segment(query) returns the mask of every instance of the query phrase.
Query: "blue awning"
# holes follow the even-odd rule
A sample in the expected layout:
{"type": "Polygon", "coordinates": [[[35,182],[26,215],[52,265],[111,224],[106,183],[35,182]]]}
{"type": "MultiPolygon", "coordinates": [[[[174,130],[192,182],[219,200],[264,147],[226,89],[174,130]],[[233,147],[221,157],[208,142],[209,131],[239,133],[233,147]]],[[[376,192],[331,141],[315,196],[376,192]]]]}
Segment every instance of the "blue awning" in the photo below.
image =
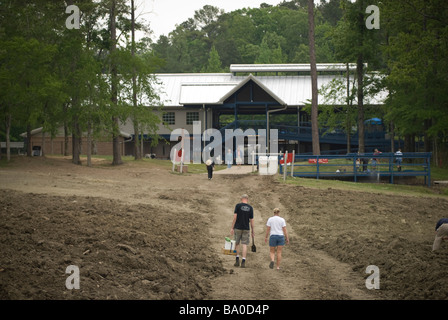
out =
{"type": "Polygon", "coordinates": [[[366,120],[365,123],[366,124],[381,125],[382,124],[382,120],[378,118],[373,118],[366,120]]]}

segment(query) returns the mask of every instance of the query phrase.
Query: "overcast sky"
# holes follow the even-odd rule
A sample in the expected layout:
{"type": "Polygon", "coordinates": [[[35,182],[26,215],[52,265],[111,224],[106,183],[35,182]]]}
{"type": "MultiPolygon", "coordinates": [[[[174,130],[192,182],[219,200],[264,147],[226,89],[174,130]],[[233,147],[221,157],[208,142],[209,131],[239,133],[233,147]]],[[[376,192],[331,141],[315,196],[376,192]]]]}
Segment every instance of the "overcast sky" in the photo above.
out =
{"type": "Polygon", "coordinates": [[[156,41],[160,35],[167,35],[175,29],[176,24],[179,24],[185,21],[189,18],[193,18],[195,11],[199,10],[206,5],[211,5],[222,9],[226,12],[248,7],[253,8],[259,8],[262,3],[276,5],[283,2],[283,0],[136,0],[137,12],[141,17],[150,22],[150,26],[154,33],[152,37],[156,41]]]}

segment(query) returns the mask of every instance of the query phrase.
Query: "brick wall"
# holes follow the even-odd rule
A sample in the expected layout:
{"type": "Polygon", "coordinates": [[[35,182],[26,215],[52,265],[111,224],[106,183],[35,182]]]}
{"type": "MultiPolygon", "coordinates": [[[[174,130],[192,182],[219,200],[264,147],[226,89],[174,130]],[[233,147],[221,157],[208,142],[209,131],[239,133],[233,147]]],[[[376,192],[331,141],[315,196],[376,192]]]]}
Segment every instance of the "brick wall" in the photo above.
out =
{"type": "MultiPolygon", "coordinates": [[[[44,146],[44,154],[63,155],[65,146],[64,141],[64,137],[56,137],[52,139],[49,137],[45,137],[44,146]]],[[[96,141],[96,155],[113,155],[113,145],[112,141],[96,141]]],[[[31,147],[38,146],[42,147],[42,135],[34,135],[31,139],[31,147]]],[[[82,148],[81,153],[85,155],[87,146],[87,138],[83,137],[82,142],[82,148]]],[[[72,156],[72,140],[71,135],[68,139],[68,146],[67,154],[72,156]]],[[[120,136],[121,155],[124,155],[124,138],[120,136]]]]}

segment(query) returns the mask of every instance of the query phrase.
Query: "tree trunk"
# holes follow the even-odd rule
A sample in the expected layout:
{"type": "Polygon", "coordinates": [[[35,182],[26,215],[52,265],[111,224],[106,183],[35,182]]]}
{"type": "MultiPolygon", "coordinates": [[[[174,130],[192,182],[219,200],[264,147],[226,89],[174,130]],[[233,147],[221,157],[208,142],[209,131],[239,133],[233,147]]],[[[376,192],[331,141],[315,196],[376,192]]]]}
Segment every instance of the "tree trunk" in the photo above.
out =
{"type": "MultiPolygon", "coordinates": [[[[117,74],[117,70],[115,58],[116,44],[116,5],[115,0],[111,2],[110,18],[111,36],[111,46],[110,50],[111,60],[111,91],[112,93],[111,100],[113,108],[117,108],[118,98],[117,74]]],[[[121,157],[120,146],[119,131],[120,133],[119,124],[119,119],[116,115],[112,117],[113,133],[113,165],[120,165],[123,163],[121,157]]]]}
{"type": "Polygon", "coordinates": [[[347,103],[346,118],[346,122],[347,148],[347,153],[351,153],[351,126],[352,128],[351,119],[351,105],[352,103],[350,97],[350,74],[349,63],[347,63],[346,66],[346,75],[347,95],[347,103]]]}
{"type": "Polygon", "coordinates": [[[73,116],[73,122],[72,143],[72,163],[77,165],[81,165],[80,154],[81,156],[81,132],[78,119],[77,116],[73,116]]]}
{"type": "Polygon", "coordinates": [[[41,146],[41,156],[44,157],[45,155],[44,148],[45,150],[45,134],[44,129],[42,129],[41,146]]]}
{"type": "Polygon", "coordinates": [[[140,150],[140,136],[139,138],[140,132],[138,127],[138,123],[135,122],[138,121],[134,119],[134,133],[135,137],[134,142],[134,159],[137,160],[142,159],[142,156],[140,150]]]}
{"type": "Polygon", "coordinates": [[[395,122],[391,121],[390,126],[390,136],[391,148],[391,152],[395,153],[395,128],[394,123],[395,122]]]}
{"type": "MultiPolygon", "coordinates": [[[[9,163],[11,154],[10,149],[10,138],[11,120],[11,114],[8,114],[6,117],[6,122],[5,120],[6,128],[6,154],[7,160],[9,163]]],[[[0,148],[0,152],[1,154],[1,150],[0,148]]]]}
{"type": "MultiPolygon", "coordinates": [[[[142,154],[140,153],[139,134],[140,134],[139,130],[139,126],[137,116],[134,116],[133,122],[134,124],[134,133],[135,137],[134,142],[134,156],[135,160],[142,159],[142,154]]],[[[132,39],[131,50],[131,54],[134,59],[135,55],[135,13],[134,0],[131,0],[131,35],[132,39]]],[[[132,89],[133,91],[132,96],[133,102],[134,114],[137,113],[137,92],[136,75],[135,68],[133,68],[132,83],[132,89]]]]}
{"type": "Polygon", "coordinates": [[[68,132],[68,128],[67,123],[64,122],[64,149],[63,154],[64,156],[68,156],[68,145],[69,141],[68,132]]]}
{"type": "Polygon", "coordinates": [[[404,147],[404,151],[407,152],[415,152],[415,135],[413,134],[406,134],[405,136],[404,147]]]}
{"type": "Polygon", "coordinates": [[[364,68],[362,54],[360,54],[357,61],[357,76],[358,86],[357,90],[358,110],[358,138],[359,152],[364,154],[365,150],[365,137],[364,116],[363,93],[363,73],[364,75],[363,66],[364,68]]]}
{"type": "Polygon", "coordinates": [[[89,120],[88,124],[87,133],[87,151],[86,149],[87,157],[87,166],[90,167],[92,166],[91,158],[92,154],[92,134],[91,123],[89,120]]]}
{"type": "Polygon", "coordinates": [[[32,157],[32,153],[31,138],[31,125],[29,124],[27,124],[27,157],[32,157]]]}
{"type": "MultiPolygon", "coordinates": [[[[365,141],[364,112],[363,97],[364,99],[363,88],[364,64],[364,60],[363,53],[359,52],[357,60],[357,76],[358,86],[357,90],[358,110],[358,150],[361,154],[365,152],[365,141]]],[[[364,44],[364,32],[365,26],[364,15],[364,11],[363,1],[359,1],[360,6],[358,10],[358,26],[360,34],[358,40],[358,44],[359,48],[363,48],[364,44]]]]}
{"type": "Polygon", "coordinates": [[[312,102],[311,117],[312,133],[312,137],[313,155],[320,155],[319,129],[318,122],[318,94],[317,79],[316,56],[315,50],[314,27],[314,0],[308,0],[308,11],[309,33],[309,39],[310,61],[311,72],[312,88],[312,102]]]}
{"type": "Polygon", "coordinates": [[[142,139],[140,139],[140,154],[142,158],[144,155],[144,144],[143,131],[142,134],[142,139]]]}

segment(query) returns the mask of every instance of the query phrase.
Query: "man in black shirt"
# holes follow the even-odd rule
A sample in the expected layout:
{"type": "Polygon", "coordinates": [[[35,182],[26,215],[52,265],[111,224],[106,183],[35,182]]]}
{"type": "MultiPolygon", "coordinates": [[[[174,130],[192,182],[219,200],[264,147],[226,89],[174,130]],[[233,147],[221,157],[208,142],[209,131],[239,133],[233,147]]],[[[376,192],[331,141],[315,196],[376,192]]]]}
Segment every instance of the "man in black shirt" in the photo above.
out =
{"type": "Polygon", "coordinates": [[[246,259],[247,251],[247,246],[250,242],[250,229],[252,232],[252,236],[254,236],[253,210],[252,206],[248,204],[248,197],[245,193],[241,198],[241,202],[235,206],[233,222],[232,223],[232,227],[229,234],[234,235],[236,244],[235,248],[237,252],[236,261],[234,266],[240,266],[239,257],[240,241],[242,245],[242,256],[241,267],[244,268],[246,259]]]}

